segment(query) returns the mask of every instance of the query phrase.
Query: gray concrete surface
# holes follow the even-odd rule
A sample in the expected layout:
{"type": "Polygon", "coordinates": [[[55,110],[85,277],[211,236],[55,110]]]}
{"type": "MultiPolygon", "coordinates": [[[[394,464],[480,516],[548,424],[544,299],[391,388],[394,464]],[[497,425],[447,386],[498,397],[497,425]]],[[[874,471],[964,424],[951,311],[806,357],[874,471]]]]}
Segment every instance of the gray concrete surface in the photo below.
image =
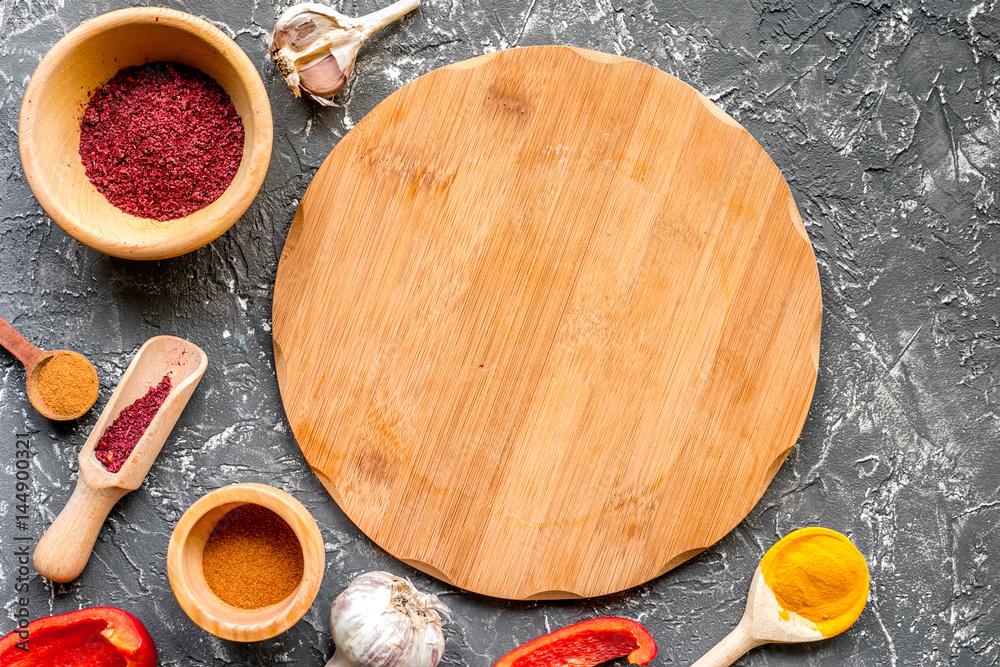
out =
{"type": "MultiPolygon", "coordinates": [[[[211,367],[144,485],[112,510],[85,573],[73,584],[56,586],[30,575],[30,613],[35,617],[97,605],[120,606],[141,618],[156,639],[162,666],[322,665],[333,651],[326,620],[330,602],[353,575],[375,568],[410,575],[420,588],[438,593],[454,611],[443,665],[490,665],[507,650],[550,629],[595,615],[624,615],[646,623],[661,646],[653,665],[688,665],[722,637],[740,616],[751,573],[768,545],[794,528],[820,524],[849,534],[869,560],[874,585],[867,609],[848,633],[812,646],[756,648],[741,665],[983,666],[1000,664],[1000,459],[997,409],[1000,353],[1000,5],[996,0],[530,0],[426,0],[416,14],[376,36],[364,48],[341,108],[325,109],[291,97],[269,62],[265,43],[276,16],[287,4],[263,0],[166,1],[162,4],[204,17],[235,39],[255,63],[268,88],[275,119],[274,152],[265,184],[251,209],[226,235],[199,251],[168,261],[141,263],[107,258],[69,238],[43,213],[25,181],[17,153],[17,117],[25,85],[38,62],[62,35],[90,17],[127,5],[115,0],[3,0],[0,6],[0,313],[40,347],[80,349],[94,361],[102,377],[100,408],[140,344],[154,334],[176,334],[204,347],[211,367]],[[790,183],[817,254],[825,307],[819,378],[813,405],[799,442],[757,507],[729,536],[689,563],[645,585],[616,595],[576,602],[511,603],[461,592],[406,567],[379,549],[345,518],[304,463],[284,418],[274,373],[270,326],[271,293],[280,251],[299,199],[323,158],[350,128],[393,90],[434,68],[493,50],[535,44],[567,44],[628,56],[665,70],[699,89],[746,127],[771,155],[790,183]],[[261,481],[289,490],[313,511],[327,543],[327,569],[320,595],[301,623],[275,640],[246,645],[216,640],[187,620],[170,591],[163,560],[171,529],[185,508],[210,489],[239,481],[261,481]]],[[[6,352],[0,355],[0,631],[14,627],[17,536],[38,536],[64,504],[75,480],[76,455],[97,417],[98,409],[73,424],[54,424],[36,414],[25,399],[22,368],[6,352]],[[32,447],[30,520],[18,527],[12,455],[20,432],[32,447]]],[[[336,5],[355,16],[378,8],[376,2],[360,0],[336,5]]]]}

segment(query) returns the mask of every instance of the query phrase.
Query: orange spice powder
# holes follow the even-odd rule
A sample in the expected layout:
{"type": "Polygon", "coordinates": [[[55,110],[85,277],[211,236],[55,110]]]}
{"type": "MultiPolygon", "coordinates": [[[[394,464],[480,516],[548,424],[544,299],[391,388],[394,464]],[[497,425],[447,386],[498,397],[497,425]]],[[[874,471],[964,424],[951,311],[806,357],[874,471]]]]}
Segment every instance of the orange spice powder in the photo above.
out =
{"type": "Polygon", "coordinates": [[[210,588],[221,600],[241,609],[258,609],[279,603],[293,593],[302,580],[304,569],[304,560],[301,545],[291,527],[275,512],[256,504],[246,504],[229,511],[215,527],[203,551],[203,573],[210,588]]]}
{"type": "Polygon", "coordinates": [[[74,415],[82,413],[89,409],[97,401],[99,386],[98,377],[92,365],[81,355],[66,351],[60,351],[42,363],[37,370],[37,389],[42,402],[53,412],[59,415],[74,415]]]}

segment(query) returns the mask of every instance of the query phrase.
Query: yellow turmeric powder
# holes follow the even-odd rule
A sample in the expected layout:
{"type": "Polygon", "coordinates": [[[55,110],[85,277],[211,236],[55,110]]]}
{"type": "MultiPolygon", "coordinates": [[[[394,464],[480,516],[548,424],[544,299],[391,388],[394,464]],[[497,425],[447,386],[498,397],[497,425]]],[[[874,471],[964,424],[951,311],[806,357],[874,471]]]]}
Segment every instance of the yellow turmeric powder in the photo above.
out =
{"type": "Polygon", "coordinates": [[[825,637],[831,637],[843,631],[857,619],[865,605],[870,583],[868,568],[865,559],[849,539],[837,532],[825,528],[811,527],[794,531],[775,544],[765,555],[760,565],[765,582],[783,609],[796,614],[812,622],[825,637]]]}

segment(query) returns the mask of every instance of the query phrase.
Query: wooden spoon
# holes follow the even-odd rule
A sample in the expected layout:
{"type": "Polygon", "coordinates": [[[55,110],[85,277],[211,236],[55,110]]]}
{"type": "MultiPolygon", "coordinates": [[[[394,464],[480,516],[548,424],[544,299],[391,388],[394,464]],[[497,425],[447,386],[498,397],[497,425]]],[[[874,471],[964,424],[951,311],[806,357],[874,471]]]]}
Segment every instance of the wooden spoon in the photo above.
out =
{"type": "Polygon", "coordinates": [[[55,582],[70,582],[80,574],[88,561],[99,532],[110,510],[121,497],[140,486],[170,432],[207,367],[207,357],[201,349],[186,340],[170,336],[158,336],[147,341],[136,354],[110,399],[78,457],[80,472],[76,486],[67,504],[36,546],[33,558],[36,572],[55,582]],[[110,473],[95,456],[95,447],[106,429],[124,409],[143,396],[167,374],[171,375],[172,388],[128,458],[117,473],[110,473]]]}
{"type": "MultiPolygon", "coordinates": [[[[696,662],[691,667],[728,667],[751,649],[767,643],[799,643],[815,641],[834,636],[846,630],[860,615],[869,591],[869,583],[866,577],[864,584],[851,593],[858,598],[845,601],[847,610],[838,617],[823,621],[823,632],[816,624],[797,614],[783,608],[766,581],[759,565],[752,579],[745,612],[736,628],[712,649],[696,662]]],[[[831,532],[824,529],[805,529],[803,530],[831,532]]],[[[783,545],[779,542],[771,548],[776,550],[783,545]]]]}
{"type": "Polygon", "coordinates": [[[51,420],[63,421],[77,419],[88,411],[97,400],[99,388],[96,371],[91,363],[81,354],[67,350],[44,351],[34,346],[18,332],[4,319],[0,317],[0,344],[15,356],[25,366],[27,395],[32,405],[40,414],[51,420]],[[93,386],[92,396],[86,406],[76,412],[64,413],[55,412],[45,402],[39,387],[39,371],[48,360],[61,353],[73,355],[83,361],[93,374],[92,380],[93,386]]]}

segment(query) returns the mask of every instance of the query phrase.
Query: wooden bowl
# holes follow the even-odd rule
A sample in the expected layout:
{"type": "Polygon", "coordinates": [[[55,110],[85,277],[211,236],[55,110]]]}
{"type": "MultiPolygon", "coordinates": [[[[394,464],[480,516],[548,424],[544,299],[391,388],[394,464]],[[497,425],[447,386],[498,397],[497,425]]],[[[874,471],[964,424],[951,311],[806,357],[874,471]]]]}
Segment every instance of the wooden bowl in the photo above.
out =
{"type": "Polygon", "coordinates": [[[249,58],[234,42],[209,23],[185,13],[163,8],[139,7],[110,12],[82,24],[59,41],[40,62],[27,87],[21,109],[18,132],[20,157],[29,185],[46,213],[66,232],[89,247],[116,257],[147,260],[174,257],[201,247],[224,233],[247,209],[262,184],[270,158],[273,131],[270,106],[263,83],[249,58]],[[91,95],[123,68],[158,61],[173,61],[195,67],[216,80],[229,95],[245,128],[244,154],[239,170],[225,192],[213,203],[186,217],[163,221],[134,217],[113,206],[88,180],[79,154],[80,124],[91,95]]]}
{"type": "Polygon", "coordinates": [[[184,514],[175,527],[168,546],[167,559],[168,575],[173,592],[183,610],[201,628],[218,637],[232,641],[251,642],[269,639],[283,632],[300,620],[315,599],[325,569],[325,548],[317,524],[305,507],[289,494],[267,485],[248,483],[227,486],[208,493],[193,504],[184,514]],[[211,591],[203,573],[202,564],[203,550],[216,524],[231,510],[248,503],[259,505],[275,512],[292,528],[302,547],[304,566],[303,579],[293,593],[279,603],[259,609],[242,609],[224,602],[211,591]]]}

